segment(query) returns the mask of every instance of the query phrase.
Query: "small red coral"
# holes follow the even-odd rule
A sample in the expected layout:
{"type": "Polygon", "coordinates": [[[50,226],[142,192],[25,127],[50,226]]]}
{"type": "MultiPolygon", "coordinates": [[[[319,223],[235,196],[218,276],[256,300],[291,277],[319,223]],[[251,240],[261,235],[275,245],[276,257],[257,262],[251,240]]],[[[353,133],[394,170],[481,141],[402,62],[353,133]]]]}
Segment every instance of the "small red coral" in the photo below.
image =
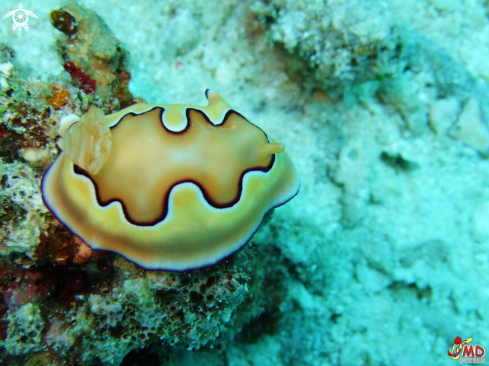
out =
{"type": "Polygon", "coordinates": [[[76,69],[76,65],[71,61],[66,61],[63,66],[64,66],[64,69],[71,74],[73,74],[74,73],[76,69]]]}
{"type": "Polygon", "coordinates": [[[90,94],[94,92],[96,88],[96,81],[91,79],[89,75],[85,73],[82,68],[76,67],[75,63],[71,61],[66,61],[63,66],[64,68],[71,76],[72,83],[77,86],[83,91],[87,94],[90,94]]]}

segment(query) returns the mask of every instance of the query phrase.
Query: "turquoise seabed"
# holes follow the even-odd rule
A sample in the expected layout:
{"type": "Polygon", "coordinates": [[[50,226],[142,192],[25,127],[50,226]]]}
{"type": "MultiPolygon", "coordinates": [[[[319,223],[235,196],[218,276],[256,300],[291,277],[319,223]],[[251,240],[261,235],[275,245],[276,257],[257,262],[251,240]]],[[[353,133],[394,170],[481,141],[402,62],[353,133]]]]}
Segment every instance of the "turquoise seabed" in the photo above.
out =
{"type": "MultiPolygon", "coordinates": [[[[200,366],[315,365],[446,365],[456,362],[459,343],[462,361],[482,362],[484,347],[489,347],[489,103],[489,2],[481,0],[289,1],[285,0],[227,1],[83,1],[72,3],[50,0],[21,3],[30,13],[27,29],[14,29],[14,12],[0,21],[0,365],[195,365],[200,366]],[[108,114],[135,102],[205,105],[204,90],[216,90],[229,104],[285,146],[301,177],[301,191],[294,199],[276,210],[244,249],[215,266],[186,273],[147,271],[114,253],[93,251],[53,217],[41,200],[40,179],[61,148],[57,128],[62,116],[86,113],[92,103],[108,114]],[[65,12],[58,28],[53,27],[51,12],[64,6],[65,12]],[[69,15],[77,20],[70,29],[69,15]]],[[[0,2],[0,15],[21,9],[19,3],[8,0],[0,2]]]]}

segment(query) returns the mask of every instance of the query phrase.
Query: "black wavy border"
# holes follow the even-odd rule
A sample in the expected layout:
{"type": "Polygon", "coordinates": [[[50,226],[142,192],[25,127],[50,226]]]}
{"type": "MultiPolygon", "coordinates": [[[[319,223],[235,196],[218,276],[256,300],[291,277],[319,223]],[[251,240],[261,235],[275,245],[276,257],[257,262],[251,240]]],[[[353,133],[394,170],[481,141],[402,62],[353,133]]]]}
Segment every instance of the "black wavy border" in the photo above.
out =
{"type": "MultiPolygon", "coordinates": [[[[97,184],[87,171],[73,164],[74,173],[80,175],[87,177],[94,185],[97,202],[101,207],[105,207],[114,202],[119,202],[122,207],[123,213],[127,221],[136,226],[153,226],[161,222],[167,217],[169,209],[169,197],[174,187],[182,183],[193,183],[200,189],[207,203],[215,208],[221,209],[231,207],[237,203],[241,197],[243,189],[243,183],[244,175],[251,171],[257,171],[268,172],[273,166],[275,162],[275,156],[273,153],[270,162],[266,167],[254,167],[246,169],[242,172],[238,182],[238,187],[236,196],[228,202],[221,204],[213,200],[210,195],[200,183],[192,179],[184,179],[176,182],[169,188],[164,197],[162,204],[162,213],[156,219],[149,221],[138,221],[131,217],[122,198],[115,198],[105,201],[101,198],[97,184]]],[[[244,116],[233,110],[229,110],[225,115],[221,123],[214,125],[205,113],[200,110],[193,108],[187,108],[186,112],[187,126],[181,131],[176,132],[169,130],[164,124],[163,119],[164,107],[155,107],[140,114],[131,112],[127,114],[115,125],[110,129],[115,129],[129,115],[140,116],[153,111],[156,109],[161,109],[160,116],[161,122],[166,131],[173,134],[180,135],[187,132],[191,124],[190,111],[194,111],[201,114],[208,123],[215,127],[222,127],[233,113],[241,117],[246,121],[259,129],[265,136],[268,142],[268,137],[264,131],[249,121],[244,116]]]]}
{"type": "MultiPolygon", "coordinates": [[[[264,217],[270,212],[276,208],[285,204],[294,198],[300,192],[300,181],[297,191],[289,198],[278,204],[273,206],[266,211],[256,228],[234,251],[212,262],[200,266],[190,267],[184,269],[164,268],[145,267],[145,266],[119,252],[100,248],[92,248],[91,243],[86,240],[82,235],[71,228],[63,219],[64,218],[58,216],[46,200],[43,193],[42,198],[45,205],[56,218],[62,223],[75,235],[79,237],[94,250],[108,251],[121,256],[130,262],[146,270],[152,271],[175,272],[181,273],[186,272],[205,269],[215,265],[220,262],[229,258],[239,251],[251,241],[253,237],[260,228],[263,222],[264,217]]],[[[45,188],[44,185],[45,181],[43,176],[41,183],[41,191],[44,192],[45,188]]],[[[45,174],[52,168],[49,167],[45,174]]]]}

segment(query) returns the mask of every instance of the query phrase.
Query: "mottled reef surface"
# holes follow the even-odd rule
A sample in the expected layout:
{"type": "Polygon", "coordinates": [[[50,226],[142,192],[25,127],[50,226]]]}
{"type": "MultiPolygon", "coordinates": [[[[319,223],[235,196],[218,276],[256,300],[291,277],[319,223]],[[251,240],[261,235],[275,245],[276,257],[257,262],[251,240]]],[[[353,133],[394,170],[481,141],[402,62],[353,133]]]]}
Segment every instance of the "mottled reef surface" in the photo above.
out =
{"type": "MultiPolygon", "coordinates": [[[[39,17],[29,19],[30,32],[11,32],[11,18],[0,21],[0,235],[0,364],[13,365],[133,365],[375,365],[443,365],[450,361],[446,353],[457,335],[484,346],[489,338],[489,159],[489,103],[489,24],[487,0],[289,1],[285,0],[227,1],[103,2],[81,0],[82,7],[51,0],[41,3],[22,3],[39,17]],[[205,104],[204,89],[217,90],[230,104],[285,145],[302,178],[301,194],[279,209],[244,250],[215,267],[188,273],[147,272],[113,253],[94,252],[59,223],[41,203],[39,179],[58,152],[56,125],[63,114],[84,114],[93,103],[108,113],[137,102],[205,104]]],[[[0,11],[3,15],[18,5],[2,1],[0,11]]]]}

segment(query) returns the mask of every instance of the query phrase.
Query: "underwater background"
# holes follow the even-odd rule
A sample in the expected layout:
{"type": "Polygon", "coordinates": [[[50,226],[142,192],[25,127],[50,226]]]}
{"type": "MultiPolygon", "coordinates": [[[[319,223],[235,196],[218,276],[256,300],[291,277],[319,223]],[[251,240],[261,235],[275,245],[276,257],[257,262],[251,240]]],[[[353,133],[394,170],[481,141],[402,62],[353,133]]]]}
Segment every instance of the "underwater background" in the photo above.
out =
{"type": "MultiPolygon", "coordinates": [[[[361,365],[447,365],[455,363],[448,354],[457,336],[489,348],[489,124],[489,3],[485,0],[327,0],[253,0],[83,1],[67,3],[45,0],[22,2],[23,8],[37,15],[28,17],[29,30],[12,30],[12,15],[0,21],[0,365],[194,365],[198,366],[361,365]],[[108,114],[137,102],[206,105],[205,89],[215,90],[235,109],[284,145],[300,174],[301,190],[293,200],[275,210],[272,218],[243,250],[213,267],[186,273],[147,271],[114,253],[93,251],[55,219],[42,202],[39,180],[59,152],[57,126],[62,115],[86,113],[92,103],[108,114]]],[[[16,1],[1,0],[1,16],[20,7],[16,1]]]]}

